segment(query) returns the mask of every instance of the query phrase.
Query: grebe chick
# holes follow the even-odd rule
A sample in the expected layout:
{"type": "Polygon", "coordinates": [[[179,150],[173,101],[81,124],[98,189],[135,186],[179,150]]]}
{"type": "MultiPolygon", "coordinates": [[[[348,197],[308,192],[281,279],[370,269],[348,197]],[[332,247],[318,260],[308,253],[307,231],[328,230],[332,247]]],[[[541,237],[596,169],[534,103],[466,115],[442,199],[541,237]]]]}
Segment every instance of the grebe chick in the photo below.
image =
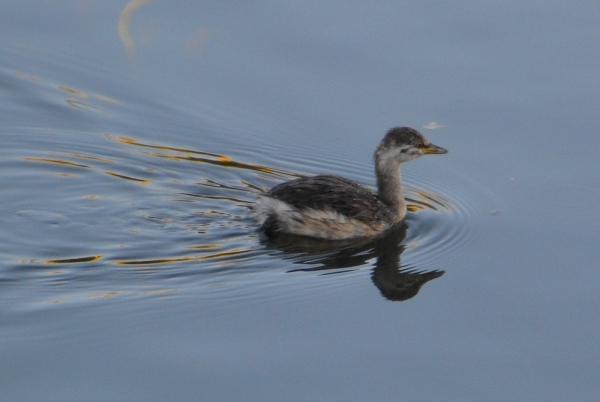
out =
{"type": "Polygon", "coordinates": [[[397,127],[389,130],[377,147],[374,154],[375,171],[378,191],[374,193],[362,185],[348,179],[334,175],[323,175],[296,179],[274,186],[265,196],[260,196],[254,207],[254,216],[264,232],[270,235],[275,235],[279,232],[324,239],[336,240],[372,236],[387,230],[402,221],[407,212],[401,184],[400,165],[426,154],[444,154],[449,151],[430,143],[418,130],[407,127],[397,127]]]}

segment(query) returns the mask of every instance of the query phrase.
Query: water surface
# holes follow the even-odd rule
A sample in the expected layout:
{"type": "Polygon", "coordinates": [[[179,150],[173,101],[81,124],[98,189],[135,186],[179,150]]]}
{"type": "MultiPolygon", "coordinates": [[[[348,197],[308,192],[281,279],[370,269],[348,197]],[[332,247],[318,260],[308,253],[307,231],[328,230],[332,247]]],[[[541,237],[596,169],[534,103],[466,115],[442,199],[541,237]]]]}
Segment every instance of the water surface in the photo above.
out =
{"type": "Polygon", "coordinates": [[[598,57],[600,7],[594,3],[415,4],[261,3],[230,5],[190,2],[24,2],[3,3],[0,7],[0,189],[0,352],[0,384],[5,400],[419,400],[598,400],[598,320],[595,311],[600,301],[598,262],[599,137],[595,134],[600,123],[598,57]],[[332,172],[373,186],[371,155],[386,129],[396,125],[414,126],[450,154],[422,158],[402,168],[411,211],[404,226],[382,239],[334,245],[287,238],[262,239],[248,213],[257,195],[279,182],[306,175],[332,172]]]}

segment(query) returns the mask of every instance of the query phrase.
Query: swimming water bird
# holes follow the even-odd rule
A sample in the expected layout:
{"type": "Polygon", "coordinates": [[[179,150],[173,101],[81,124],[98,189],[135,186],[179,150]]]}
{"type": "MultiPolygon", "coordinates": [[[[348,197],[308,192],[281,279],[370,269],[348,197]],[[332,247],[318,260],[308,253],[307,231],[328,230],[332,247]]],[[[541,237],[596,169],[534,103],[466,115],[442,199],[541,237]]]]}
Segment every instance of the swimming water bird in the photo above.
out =
{"type": "Polygon", "coordinates": [[[269,235],[275,235],[280,232],[316,238],[334,240],[348,239],[372,236],[379,234],[393,227],[404,219],[407,209],[402,190],[400,165],[426,154],[444,154],[449,151],[430,143],[418,130],[407,127],[396,127],[389,130],[377,147],[374,154],[375,173],[377,180],[377,194],[360,184],[336,175],[323,175],[296,179],[277,185],[264,195],[260,196],[254,207],[253,215],[265,233],[269,235]]]}

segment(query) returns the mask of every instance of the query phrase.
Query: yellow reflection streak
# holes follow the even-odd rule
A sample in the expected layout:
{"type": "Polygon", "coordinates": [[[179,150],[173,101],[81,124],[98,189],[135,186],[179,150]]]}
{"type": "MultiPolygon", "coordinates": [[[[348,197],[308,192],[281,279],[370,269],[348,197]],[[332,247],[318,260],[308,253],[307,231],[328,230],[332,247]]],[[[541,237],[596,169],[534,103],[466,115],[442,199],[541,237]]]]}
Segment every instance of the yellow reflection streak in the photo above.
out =
{"type": "Polygon", "coordinates": [[[244,204],[251,203],[251,201],[239,199],[231,197],[221,196],[216,196],[197,194],[181,192],[182,193],[178,193],[179,195],[183,195],[191,197],[206,199],[221,200],[228,201],[236,203],[242,203],[244,204]]]}
{"type": "MultiPolygon", "coordinates": [[[[63,91],[71,95],[80,97],[81,98],[86,99],[90,97],[87,93],[77,89],[64,86],[59,86],[58,88],[63,91]]],[[[122,102],[107,96],[98,94],[91,94],[91,96],[95,98],[104,102],[113,104],[118,105],[122,105],[122,102]]]]}
{"type": "Polygon", "coordinates": [[[132,145],[141,147],[171,151],[183,153],[204,155],[226,160],[231,160],[226,156],[218,154],[200,151],[194,151],[183,148],[170,147],[166,146],[150,144],[144,143],[130,137],[109,135],[107,136],[112,140],[124,144],[132,145]]]}
{"type": "Polygon", "coordinates": [[[145,294],[150,295],[159,295],[171,293],[179,291],[176,289],[158,289],[156,290],[152,290],[144,292],[145,294]]]}
{"type": "Polygon", "coordinates": [[[63,91],[75,96],[77,96],[83,98],[88,98],[89,96],[88,94],[82,91],[72,88],[64,86],[59,86],[58,88],[63,91]]]}
{"type": "Polygon", "coordinates": [[[145,185],[150,183],[151,182],[150,180],[142,179],[135,178],[123,175],[108,171],[105,171],[104,173],[111,176],[140,183],[141,184],[145,185]]]}
{"type": "MultiPolygon", "coordinates": [[[[219,156],[217,160],[206,158],[188,156],[170,155],[158,153],[146,153],[147,155],[156,157],[179,160],[216,165],[224,167],[248,170],[257,171],[273,175],[275,175],[279,172],[275,169],[264,166],[234,161],[224,156],[219,156]]],[[[294,174],[286,172],[285,174],[291,176],[298,176],[294,174]]]]}
{"type": "Polygon", "coordinates": [[[127,51],[127,52],[131,53],[135,52],[135,45],[129,31],[131,23],[131,19],[133,15],[136,10],[153,1],[154,0],[132,0],[124,7],[120,15],[118,23],[118,32],[119,36],[123,43],[127,51]]]}
{"type": "MultiPolygon", "coordinates": [[[[83,99],[87,99],[92,97],[107,103],[118,105],[122,105],[122,102],[119,101],[107,96],[99,94],[89,94],[81,90],[63,85],[47,84],[45,80],[32,75],[25,74],[19,71],[15,71],[14,74],[18,77],[43,86],[50,86],[54,89],[58,89],[70,95],[83,99]]],[[[99,111],[103,113],[109,113],[100,108],[97,108],[75,100],[67,98],[65,100],[70,106],[82,109],[99,111]]]]}
{"type": "Polygon", "coordinates": [[[71,166],[76,167],[86,168],[90,168],[90,166],[79,164],[76,163],[63,160],[48,158],[29,157],[25,157],[24,159],[29,161],[42,162],[54,163],[71,166]]]}
{"type": "Polygon", "coordinates": [[[186,257],[174,258],[157,259],[147,260],[117,260],[113,262],[119,265],[145,265],[164,264],[176,262],[180,262],[195,261],[200,259],[200,257],[192,257],[184,256],[186,257]]]}
{"type": "Polygon", "coordinates": [[[187,256],[175,258],[169,258],[145,260],[115,260],[111,262],[120,265],[152,265],[174,263],[180,262],[197,261],[224,258],[259,251],[259,249],[246,249],[242,250],[235,250],[199,256],[191,257],[193,256],[187,256]]]}
{"type": "Polygon", "coordinates": [[[431,201],[439,205],[443,208],[447,210],[454,206],[450,201],[444,198],[438,194],[430,195],[422,191],[415,191],[418,195],[431,201]],[[447,205],[442,202],[444,202],[450,205],[447,205]]]}
{"type": "Polygon", "coordinates": [[[206,245],[187,246],[186,247],[186,248],[193,249],[210,249],[217,248],[220,246],[217,244],[208,244],[206,245]]]}
{"type": "Polygon", "coordinates": [[[110,103],[117,105],[122,105],[122,102],[107,96],[98,94],[92,94],[92,96],[100,100],[105,102],[110,103]]]}
{"type": "MultiPolygon", "coordinates": [[[[88,297],[92,299],[104,299],[111,298],[117,296],[130,295],[136,295],[139,291],[109,291],[102,293],[94,293],[88,297]]],[[[166,289],[160,289],[144,291],[139,293],[147,295],[160,295],[177,292],[178,290],[174,288],[168,288],[166,289]]]]}
{"type": "Polygon", "coordinates": [[[114,161],[112,160],[99,157],[91,156],[75,153],[71,153],[67,152],[63,153],[62,152],[58,152],[58,154],[62,154],[63,155],[81,159],[87,159],[102,162],[110,163],[114,163],[114,161]]]}
{"type": "Polygon", "coordinates": [[[405,198],[407,202],[411,202],[416,204],[418,205],[410,204],[412,205],[407,205],[407,209],[413,212],[424,209],[426,207],[431,209],[435,211],[439,210],[431,204],[420,200],[417,200],[409,198],[405,198]]]}
{"type": "Polygon", "coordinates": [[[30,75],[17,71],[15,71],[15,75],[20,78],[28,80],[32,82],[37,83],[39,80],[36,76],[30,75]]]}
{"type": "Polygon", "coordinates": [[[90,298],[95,299],[104,299],[113,297],[127,293],[123,291],[107,291],[109,292],[102,293],[98,293],[91,296],[90,297],[90,298]]]}
{"type": "Polygon", "coordinates": [[[96,261],[102,258],[102,255],[93,255],[95,256],[80,257],[76,258],[60,259],[49,259],[44,261],[45,263],[52,264],[63,264],[74,263],[91,262],[96,261]]]}
{"type": "Polygon", "coordinates": [[[104,114],[110,114],[109,112],[105,110],[73,99],[67,98],[69,99],[65,99],[65,102],[72,107],[78,109],[80,109],[88,111],[95,111],[104,114]]]}
{"type": "Polygon", "coordinates": [[[225,167],[256,171],[272,175],[286,178],[295,177],[302,177],[302,175],[284,170],[271,168],[265,166],[235,161],[224,155],[200,151],[194,151],[182,148],[169,147],[165,146],[143,143],[132,138],[121,136],[108,135],[107,137],[112,140],[123,144],[132,145],[140,147],[160,150],[170,152],[175,152],[185,155],[170,154],[154,152],[146,152],[145,155],[175,160],[179,160],[211,164],[225,167]],[[200,155],[198,156],[186,156],[188,155],[200,155]]]}

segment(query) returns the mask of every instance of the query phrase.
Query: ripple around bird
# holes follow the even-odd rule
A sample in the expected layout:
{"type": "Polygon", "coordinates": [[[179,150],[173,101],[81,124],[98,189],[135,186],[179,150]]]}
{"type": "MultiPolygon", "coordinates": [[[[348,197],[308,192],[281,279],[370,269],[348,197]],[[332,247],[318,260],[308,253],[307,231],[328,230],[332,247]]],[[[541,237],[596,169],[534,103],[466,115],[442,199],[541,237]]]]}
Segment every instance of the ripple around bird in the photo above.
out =
{"type": "MultiPolygon", "coordinates": [[[[368,244],[351,250],[342,262],[326,257],[350,246],[335,243],[304,250],[273,249],[261,242],[248,212],[257,195],[279,182],[302,176],[296,172],[232,158],[226,155],[147,142],[119,135],[103,134],[92,144],[48,143],[45,150],[17,152],[8,164],[19,166],[19,175],[38,178],[54,195],[42,204],[20,205],[13,219],[18,230],[9,242],[14,244],[10,258],[14,263],[4,274],[5,279],[17,280],[25,278],[47,290],[45,300],[63,300],[69,293],[82,291],[95,300],[103,300],[96,296],[171,295],[170,289],[180,289],[197,284],[215,297],[240,297],[253,287],[281,281],[281,262],[285,261],[283,272],[298,271],[293,266],[320,267],[326,259],[330,273],[345,273],[334,281],[322,281],[319,286],[340,286],[356,280],[350,272],[369,273],[378,254],[371,251],[368,244]],[[80,284],[69,290],[65,284],[80,284]],[[26,228],[35,229],[34,235],[26,228]]],[[[409,208],[407,237],[403,240],[402,266],[421,271],[444,270],[465,261],[467,245],[474,240],[481,211],[455,179],[450,185],[413,174],[405,182],[409,208]]]]}

